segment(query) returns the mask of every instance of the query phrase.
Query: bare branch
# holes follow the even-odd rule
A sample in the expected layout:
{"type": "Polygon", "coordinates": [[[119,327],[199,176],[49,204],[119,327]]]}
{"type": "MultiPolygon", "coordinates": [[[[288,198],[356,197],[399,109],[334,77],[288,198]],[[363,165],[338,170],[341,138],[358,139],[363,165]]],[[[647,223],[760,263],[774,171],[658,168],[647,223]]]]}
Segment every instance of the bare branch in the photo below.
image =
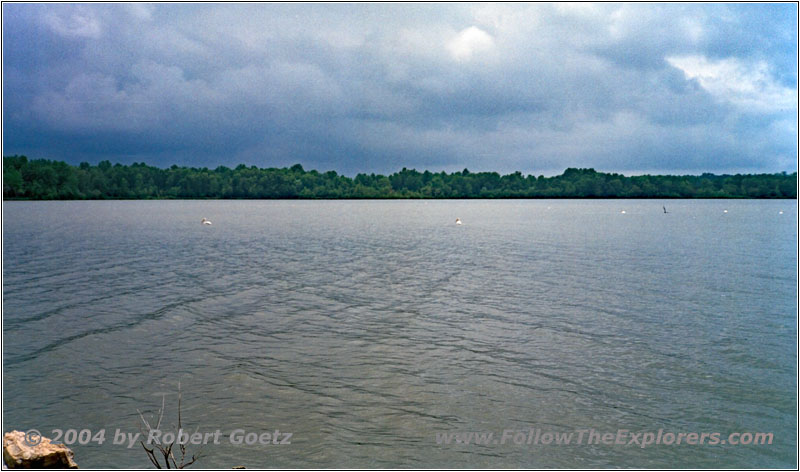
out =
{"type": "Polygon", "coordinates": [[[160,429],[160,427],[165,409],[165,400],[166,394],[162,394],[162,405],[160,410],[159,411],[159,415],[158,422],[155,429],[160,429]]]}
{"type": "MultiPolygon", "coordinates": [[[[150,461],[156,468],[181,469],[193,464],[200,456],[199,452],[192,455],[190,460],[186,462],[187,448],[180,440],[180,434],[182,430],[182,394],[180,382],[178,382],[178,393],[177,430],[174,440],[170,443],[162,443],[161,438],[152,436],[152,431],[160,429],[165,413],[165,406],[166,394],[162,395],[162,403],[161,408],[158,412],[158,420],[154,429],[142,413],[137,409],[140,419],[147,431],[140,426],[140,430],[148,439],[152,437],[153,441],[152,447],[148,448],[143,441],[140,441],[150,461]],[[174,447],[177,442],[180,453],[180,460],[177,459],[174,452],[174,447]],[[163,459],[163,464],[156,455],[155,450],[158,450],[163,459]]],[[[195,434],[199,429],[199,427],[195,429],[195,434]]]]}
{"type": "Polygon", "coordinates": [[[183,463],[181,468],[182,468],[186,467],[194,463],[198,457],[197,455],[192,455],[192,457],[190,461],[184,464],[183,463]]]}
{"type": "Polygon", "coordinates": [[[149,430],[151,430],[153,429],[146,420],[141,412],[137,408],[137,413],[139,414],[140,418],[145,425],[149,430]]]}
{"type": "Polygon", "coordinates": [[[140,441],[141,444],[143,448],[146,452],[149,459],[155,466],[156,468],[161,469],[161,467],[154,455],[154,449],[148,449],[145,445],[143,441],[140,441]]]}

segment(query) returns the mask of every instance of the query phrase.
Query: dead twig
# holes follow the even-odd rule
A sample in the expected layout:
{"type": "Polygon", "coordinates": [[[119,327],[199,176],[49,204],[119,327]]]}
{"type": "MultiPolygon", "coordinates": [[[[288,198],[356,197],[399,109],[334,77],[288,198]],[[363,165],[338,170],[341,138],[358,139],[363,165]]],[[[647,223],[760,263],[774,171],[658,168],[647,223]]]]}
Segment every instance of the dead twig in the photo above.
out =
{"type": "MultiPolygon", "coordinates": [[[[177,432],[173,440],[169,443],[162,443],[160,434],[152,436],[152,447],[148,448],[144,440],[140,442],[150,462],[158,469],[183,469],[196,462],[200,455],[199,451],[191,456],[190,460],[186,460],[187,451],[186,446],[179,436],[182,431],[182,395],[180,381],[178,384],[178,413],[177,432]],[[180,452],[180,459],[176,459],[173,449],[176,443],[180,452]],[[157,455],[156,451],[161,454],[161,458],[157,455]]],[[[165,398],[165,393],[162,397],[162,405],[158,412],[158,420],[154,429],[141,412],[137,409],[141,421],[140,430],[143,436],[149,440],[153,431],[159,431],[163,420],[165,409],[165,398]]],[[[195,433],[199,430],[195,428],[195,433]]]]}

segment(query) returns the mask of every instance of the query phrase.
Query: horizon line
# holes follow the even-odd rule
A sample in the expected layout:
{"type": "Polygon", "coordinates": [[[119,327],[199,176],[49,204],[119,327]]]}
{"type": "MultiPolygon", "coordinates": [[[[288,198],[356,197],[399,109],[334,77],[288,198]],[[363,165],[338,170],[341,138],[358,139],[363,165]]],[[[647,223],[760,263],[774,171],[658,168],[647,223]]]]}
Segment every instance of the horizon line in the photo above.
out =
{"type": "Polygon", "coordinates": [[[625,174],[621,172],[598,170],[593,167],[566,167],[561,173],[548,176],[544,174],[524,173],[518,170],[506,173],[492,170],[469,170],[466,166],[464,169],[450,172],[443,170],[434,171],[429,169],[420,170],[414,167],[410,168],[404,167],[387,174],[375,172],[358,172],[352,176],[333,169],[325,170],[307,169],[299,162],[292,165],[262,167],[253,164],[249,165],[242,163],[232,166],[221,164],[212,168],[208,166],[191,166],[174,164],[162,166],[135,161],[129,164],[118,162],[113,162],[109,159],[104,159],[93,165],[87,161],[83,161],[77,164],[72,164],[64,160],[44,158],[32,158],[24,154],[16,154],[12,155],[3,155],[3,161],[7,158],[25,158],[29,161],[39,160],[43,161],[60,162],[70,166],[80,168],[82,164],[87,164],[91,167],[99,167],[102,163],[107,162],[112,166],[132,167],[141,165],[168,171],[174,167],[186,169],[216,171],[221,168],[235,170],[243,166],[248,169],[255,168],[261,170],[291,170],[298,165],[303,172],[316,172],[322,174],[334,171],[337,175],[353,179],[359,175],[388,176],[406,171],[423,173],[452,175],[456,174],[464,174],[465,170],[469,174],[497,174],[501,176],[519,174],[526,178],[532,176],[536,178],[550,178],[562,176],[569,170],[575,170],[584,172],[591,171],[599,174],[616,175],[624,177],[649,176],[700,177],[704,175],[724,176],[749,175],[755,176],[762,175],[791,175],[796,174],[797,170],[785,170],[772,172],[746,173],[739,172],[731,173],[700,172],[696,173],[653,173],[649,172],[625,174]]]}

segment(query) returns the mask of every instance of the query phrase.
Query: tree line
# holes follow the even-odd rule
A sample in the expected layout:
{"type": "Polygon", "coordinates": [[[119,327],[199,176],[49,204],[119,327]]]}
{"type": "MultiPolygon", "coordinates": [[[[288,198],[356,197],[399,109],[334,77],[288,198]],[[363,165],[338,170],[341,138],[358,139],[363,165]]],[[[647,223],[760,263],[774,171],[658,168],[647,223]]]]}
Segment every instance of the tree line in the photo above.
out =
{"type": "Polygon", "coordinates": [[[568,168],[563,174],[551,177],[524,175],[520,172],[502,175],[496,172],[471,172],[467,169],[453,173],[421,171],[405,168],[388,176],[362,173],[352,178],[330,171],[305,170],[300,164],[287,168],[261,168],[242,165],[232,168],[221,166],[214,169],[172,166],[166,169],[139,163],[129,165],[113,164],[106,160],[94,166],[84,162],[77,166],[58,161],[15,156],[3,157],[3,199],[53,200],[58,199],[165,199],[198,198],[249,199],[418,198],[797,198],[797,173],[716,175],[708,173],[700,175],[644,175],[627,177],[621,174],[597,172],[593,169],[568,168]]]}

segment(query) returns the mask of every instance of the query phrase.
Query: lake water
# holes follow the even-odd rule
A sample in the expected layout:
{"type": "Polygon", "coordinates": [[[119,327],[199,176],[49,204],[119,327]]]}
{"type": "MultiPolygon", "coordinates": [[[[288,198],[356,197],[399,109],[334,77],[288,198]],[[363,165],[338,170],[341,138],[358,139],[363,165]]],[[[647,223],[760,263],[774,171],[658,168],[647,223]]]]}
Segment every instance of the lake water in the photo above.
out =
{"type": "Polygon", "coordinates": [[[222,431],[221,443],[205,445],[196,467],[464,467],[527,468],[796,467],[797,201],[476,200],[472,201],[190,201],[6,202],[3,206],[3,430],[36,428],[49,437],[53,428],[106,430],[106,443],[71,446],[81,467],[149,467],[142,448],[111,444],[114,431],[139,432],[138,410],[152,415],[166,396],[165,430],[176,424],[178,381],[183,393],[183,425],[194,432],[222,431]],[[774,433],[772,445],[676,445],[536,444],[436,444],[436,433],[526,431],[628,430],[642,432],[774,433]],[[251,432],[292,432],[291,445],[232,445],[227,435],[236,428],[251,432]]]}

